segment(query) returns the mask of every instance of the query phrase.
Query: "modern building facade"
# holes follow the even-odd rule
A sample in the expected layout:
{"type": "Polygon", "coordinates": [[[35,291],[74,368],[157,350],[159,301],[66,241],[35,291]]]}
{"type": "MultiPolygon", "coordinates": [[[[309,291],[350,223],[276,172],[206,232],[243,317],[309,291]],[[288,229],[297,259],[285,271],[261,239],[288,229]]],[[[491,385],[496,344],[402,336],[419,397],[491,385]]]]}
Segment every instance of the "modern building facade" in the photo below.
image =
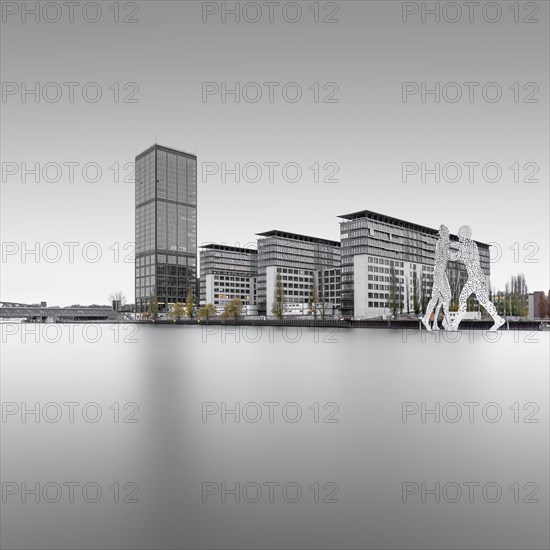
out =
{"type": "MultiPolygon", "coordinates": [[[[341,241],[341,286],[342,314],[350,317],[364,318],[388,315],[397,303],[399,313],[414,313],[430,299],[433,280],[433,268],[435,261],[435,248],[438,237],[438,230],[370,211],[365,210],[340,216],[344,221],[340,223],[341,241]]],[[[458,294],[466,279],[466,270],[460,262],[449,262],[447,273],[453,296],[458,294]]],[[[489,289],[490,261],[489,245],[476,241],[479,250],[481,268],[486,277],[487,290],[489,289]]],[[[457,236],[451,235],[451,240],[457,240],[457,236]]]]}
{"type": "MultiPolygon", "coordinates": [[[[545,319],[549,317],[548,304],[544,291],[536,291],[528,294],[528,317],[531,319],[545,319]]],[[[549,294],[550,297],[550,291],[549,294]]]]}
{"type": "Polygon", "coordinates": [[[158,311],[166,311],[174,302],[184,302],[190,288],[195,292],[197,272],[196,260],[197,254],[197,156],[155,144],[138,155],[135,160],[135,294],[136,314],[148,311],[152,300],[158,301],[158,311]]]}
{"type": "Polygon", "coordinates": [[[257,250],[253,249],[236,247],[219,244],[209,244],[201,247],[200,256],[200,304],[204,305],[210,303],[215,305],[218,314],[222,313],[225,306],[233,299],[239,299],[243,304],[243,314],[257,314],[256,300],[257,268],[257,250]]]}
{"type": "Polygon", "coordinates": [[[258,246],[258,310],[261,315],[271,315],[278,276],[283,286],[285,300],[284,313],[288,315],[308,315],[313,288],[317,289],[318,299],[324,303],[326,314],[336,314],[340,306],[340,242],[276,230],[259,233],[258,246]]]}

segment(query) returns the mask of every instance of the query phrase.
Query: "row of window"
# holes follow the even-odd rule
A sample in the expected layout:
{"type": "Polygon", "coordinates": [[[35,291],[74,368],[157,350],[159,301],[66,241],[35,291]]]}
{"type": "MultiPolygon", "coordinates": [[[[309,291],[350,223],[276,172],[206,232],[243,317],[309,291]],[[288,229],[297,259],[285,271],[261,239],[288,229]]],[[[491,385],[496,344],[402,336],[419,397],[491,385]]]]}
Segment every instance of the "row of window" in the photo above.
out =
{"type": "Polygon", "coordinates": [[[389,294],[387,293],[368,293],[368,298],[372,299],[373,298],[378,299],[378,298],[387,300],[389,298],[389,294]]]}
{"type": "Polygon", "coordinates": [[[247,277],[243,277],[227,276],[215,274],[214,279],[216,281],[232,281],[249,282],[251,278],[247,277]]]}
{"type": "MultiPolygon", "coordinates": [[[[196,260],[194,257],[176,256],[161,254],[158,255],[157,265],[155,264],[154,256],[150,255],[145,257],[135,258],[136,275],[138,273],[138,269],[148,266],[155,267],[153,266],[158,265],[158,269],[160,270],[162,266],[187,266],[190,271],[194,271],[196,267],[196,260]]],[[[151,270],[151,274],[154,274],[154,270],[151,270]]]]}
{"type": "Polygon", "coordinates": [[[302,275],[313,275],[313,271],[307,270],[303,270],[284,268],[277,268],[277,273],[287,274],[302,275]]]}
{"type": "MultiPolygon", "coordinates": [[[[390,282],[390,277],[386,276],[380,276],[368,274],[368,280],[371,281],[381,281],[390,282]]],[[[404,279],[400,277],[396,277],[395,279],[396,283],[401,284],[403,284],[404,280],[404,279]]]]}
{"type": "Polygon", "coordinates": [[[214,292],[235,292],[235,291],[239,292],[242,290],[240,289],[250,291],[251,286],[249,285],[251,284],[240,283],[236,283],[231,286],[227,285],[223,287],[214,287],[214,292]]]}
{"type": "MultiPolygon", "coordinates": [[[[194,270],[180,265],[158,265],[158,274],[161,275],[178,276],[183,277],[194,276],[194,270]]],[[[142,267],[140,268],[136,267],[135,272],[137,278],[156,274],[156,268],[155,264],[150,266],[142,267]]]]}
{"type": "Polygon", "coordinates": [[[389,265],[393,265],[395,267],[404,267],[404,263],[400,261],[392,260],[390,260],[386,258],[381,258],[369,256],[368,259],[368,263],[379,264],[389,265]]]}
{"type": "MultiPolygon", "coordinates": [[[[214,296],[215,300],[224,300],[239,299],[244,302],[246,301],[246,302],[250,301],[250,295],[246,294],[247,295],[243,294],[227,292],[226,293],[222,293],[216,294],[215,292],[214,296]]],[[[220,303],[217,301],[215,301],[215,304],[220,303]]]]}
{"type": "MultiPolygon", "coordinates": [[[[391,268],[387,268],[369,265],[368,267],[368,271],[370,272],[391,273],[391,268]]],[[[404,275],[404,270],[396,269],[395,268],[394,273],[397,275],[404,275]]]]}
{"type": "MultiPolygon", "coordinates": [[[[376,284],[369,283],[368,285],[368,289],[371,290],[390,290],[390,285],[376,284]]],[[[396,287],[396,292],[403,292],[403,287],[399,285],[397,286],[396,287]]]]}

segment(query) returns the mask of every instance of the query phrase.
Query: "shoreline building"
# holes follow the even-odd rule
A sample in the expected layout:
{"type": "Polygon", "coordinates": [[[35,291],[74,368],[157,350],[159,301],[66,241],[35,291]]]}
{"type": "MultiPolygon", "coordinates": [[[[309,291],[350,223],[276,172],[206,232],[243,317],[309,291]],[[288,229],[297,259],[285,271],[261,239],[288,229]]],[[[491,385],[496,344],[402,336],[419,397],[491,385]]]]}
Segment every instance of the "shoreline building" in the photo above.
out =
{"type": "Polygon", "coordinates": [[[273,230],[258,234],[258,280],[257,291],[258,311],[260,315],[272,315],[272,308],[278,276],[283,286],[285,300],[284,315],[308,315],[310,308],[309,303],[314,288],[316,288],[319,301],[324,304],[324,311],[327,316],[339,313],[340,303],[340,242],[277,230],[273,230]]]}
{"type": "MultiPolygon", "coordinates": [[[[550,313],[548,310],[548,302],[544,291],[535,291],[528,294],[528,317],[531,319],[539,319],[548,318],[550,313]]],[[[550,296],[550,291],[548,295],[550,296]]]]}
{"type": "Polygon", "coordinates": [[[218,315],[222,313],[225,306],[233,299],[240,299],[243,304],[243,314],[248,315],[257,314],[256,294],[257,276],[258,269],[257,265],[257,249],[243,248],[218,244],[201,245],[200,258],[200,304],[205,305],[209,303],[214,304],[218,315]]]}
{"type": "MultiPolygon", "coordinates": [[[[423,309],[431,296],[435,258],[435,247],[438,237],[438,230],[367,210],[339,216],[345,221],[340,222],[341,246],[341,287],[342,315],[358,318],[384,316],[391,313],[392,305],[397,303],[399,312],[410,313],[423,309]]],[[[466,270],[461,262],[448,262],[447,274],[453,297],[457,296],[466,279],[466,270]]],[[[475,240],[478,246],[481,267],[486,279],[486,287],[489,292],[490,260],[489,245],[475,240]]],[[[455,235],[450,235],[451,241],[458,239],[455,235]]]]}
{"type": "Polygon", "coordinates": [[[197,157],[192,154],[155,144],[135,157],[135,294],[136,314],[149,311],[152,297],[156,297],[159,312],[168,310],[171,304],[185,301],[189,288],[196,292],[197,224],[197,157]]]}

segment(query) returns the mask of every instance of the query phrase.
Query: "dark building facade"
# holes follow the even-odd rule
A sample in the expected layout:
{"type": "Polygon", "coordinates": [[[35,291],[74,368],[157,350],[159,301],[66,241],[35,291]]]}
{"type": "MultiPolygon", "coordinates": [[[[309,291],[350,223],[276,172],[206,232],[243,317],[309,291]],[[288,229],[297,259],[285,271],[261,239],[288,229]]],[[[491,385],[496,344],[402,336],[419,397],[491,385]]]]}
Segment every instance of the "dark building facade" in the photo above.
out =
{"type": "Polygon", "coordinates": [[[189,288],[196,294],[197,265],[197,156],[155,144],[137,156],[135,162],[135,293],[136,313],[147,312],[153,296],[158,301],[159,311],[168,309],[169,304],[185,301],[189,288]]]}

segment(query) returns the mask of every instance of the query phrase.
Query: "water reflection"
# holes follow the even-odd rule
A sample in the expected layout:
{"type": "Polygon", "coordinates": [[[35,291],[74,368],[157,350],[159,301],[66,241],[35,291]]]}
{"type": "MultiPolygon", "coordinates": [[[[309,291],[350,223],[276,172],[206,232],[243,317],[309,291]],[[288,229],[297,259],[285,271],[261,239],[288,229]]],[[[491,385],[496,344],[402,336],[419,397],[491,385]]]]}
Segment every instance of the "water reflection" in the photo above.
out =
{"type": "Polygon", "coordinates": [[[16,548],[542,548],[548,545],[548,333],[502,333],[499,342],[491,343],[481,333],[465,334],[454,344],[441,336],[386,330],[315,331],[307,329],[222,330],[218,327],[140,327],[133,344],[116,337],[106,325],[94,344],[76,330],[71,340],[66,331],[58,341],[5,338],[2,346],[1,393],[5,416],[2,423],[2,479],[6,501],[2,506],[1,547],[16,548]],[[454,503],[428,496],[422,504],[421,484],[477,482],[497,482],[504,489],[500,502],[464,498],[454,503]],[[64,496],[57,502],[37,501],[31,492],[22,504],[20,488],[25,481],[31,488],[51,482],[77,482],[74,503],[64,496]],[[78,496],[86,481],[100,485],[103,497],[94,504],[78,496]],[[488,421],[482,413],[489,402],[499,405],[503,417],[497,422],[488,421]],[[524,503],[528,481],[539,485],[538,503],[524,503]],[[403,502],[403,482],[417,483],[419,491],[403,502]],[[138,503],[121,502],[133,490],[128,481],[139,485],[138,503]],[[47,403],[59,403],[63,414],[57,422],[48,421],[57,409],[47,403]],[[68,419],[68,402],[75,403],[73,423],[68,419]],[[301,498],[291,503],[296,486],[303,492],[301,498]],[[407,422],[403,421],[403,402],[409,403],[407,422]],[[103,414],[97,422],[90,421],[98,407],[103,414]],[[459,404],[463,417],[455,421],[457,408],[452,403],[459,404]],[[535,403],[540,410],[524,409],[526,403],[535,403]],[[514,503],[516,481],[521,502],[514,503]],[[210,482],[205,500],[202,483],[210,482]],[[38,422],[32,411],[39,402],[38,422]],[[526,422],[528,413],[539,422],[526,422]],[[80,413],[88,403],[87,416],[80,413]]]}

